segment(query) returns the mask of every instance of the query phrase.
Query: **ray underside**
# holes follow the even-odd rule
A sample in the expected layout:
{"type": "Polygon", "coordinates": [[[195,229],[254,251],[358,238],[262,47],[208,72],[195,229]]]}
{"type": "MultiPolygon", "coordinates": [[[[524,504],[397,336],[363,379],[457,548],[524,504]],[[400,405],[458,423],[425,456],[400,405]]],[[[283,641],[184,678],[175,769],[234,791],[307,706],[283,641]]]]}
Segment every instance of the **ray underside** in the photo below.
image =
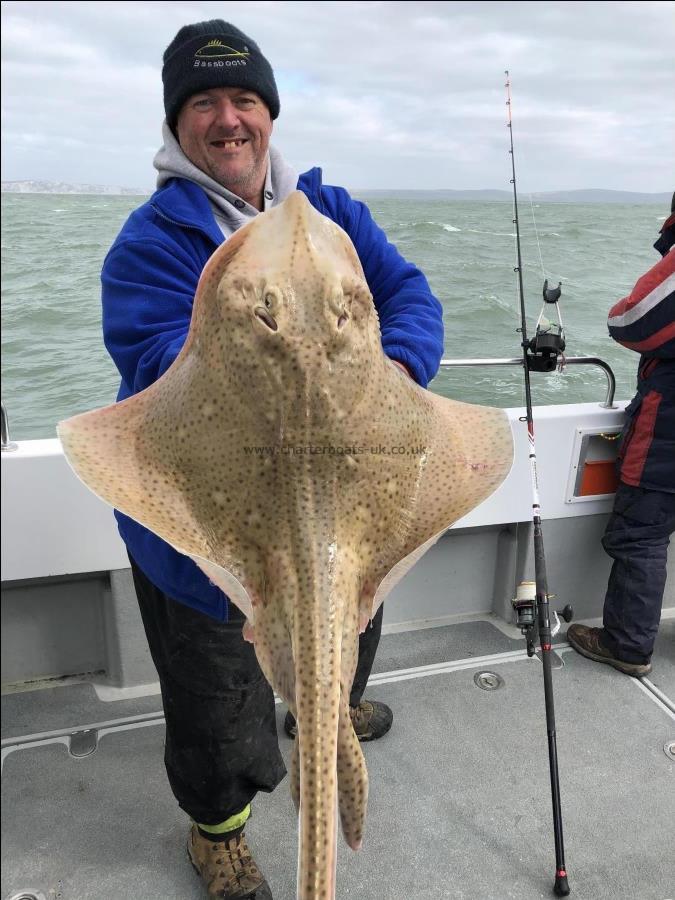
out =
{"type": "Polygon", "coordinates": [[[296,715],[299,730],[290,783],[301,814],[298,895],[303,900],[332,900],[335,892],[335,816],[338,806],[344,834],[351,848],[361,846],[368,788],[365,764],[349,718],[349,696],[358,654],[358,634],[397,582],[445,530],[494,491],[507,475],[512,461],[512,432],[503,411],[451,401],[422,389],[383,355],[377,315],[356,252],[345,232],[312,209],[298,191],[236,233],[212,256],[199,281],[188,337],[175,363],[148,389],[120,403],[61,422],[58,431],[72,469],[94,493],[193,559],[248,617],[244,636],[253,640],[262,672],[296,715]]]}

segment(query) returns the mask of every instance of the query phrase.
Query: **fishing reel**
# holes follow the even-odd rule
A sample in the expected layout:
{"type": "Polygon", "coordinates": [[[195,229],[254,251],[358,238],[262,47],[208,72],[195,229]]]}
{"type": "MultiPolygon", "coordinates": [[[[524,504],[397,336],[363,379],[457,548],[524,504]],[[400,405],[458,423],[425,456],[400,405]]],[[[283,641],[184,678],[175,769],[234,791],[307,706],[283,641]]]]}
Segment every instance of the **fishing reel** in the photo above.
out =
{"type": "MultiPolygon", "coordinates": [[[[531,581],[524,581],[517,586],[516,597],[511,602],[516,615],[516,624],[527,639],[527,653],[530,658],[535,655],[534,636],[534,630],[537,623],[538,612],[537,608],[536,583],[531,581]]],[[[567,604],[561,611],[550,610],[553,620],[553,626],[551,630],[551,637],[555,636],[561,628],[559,614],[568,623],[572,620],[574,613],[571,605],[567,604]]],[[[554,599],[555,595],[547,594],[547,600],[554,599]]]]}
{"type": "Polygon", "coordinates": [[[558,303],[561,296],[561,281],[555,289],[549,287],[546,279],[543,286],[543,305],[535,327],[535,335],[527,344],[527,357],[529,370],[540,372],[551,372],[558,366],[558,358],[565,351],[565,339],[563,325],[558,303]]]}

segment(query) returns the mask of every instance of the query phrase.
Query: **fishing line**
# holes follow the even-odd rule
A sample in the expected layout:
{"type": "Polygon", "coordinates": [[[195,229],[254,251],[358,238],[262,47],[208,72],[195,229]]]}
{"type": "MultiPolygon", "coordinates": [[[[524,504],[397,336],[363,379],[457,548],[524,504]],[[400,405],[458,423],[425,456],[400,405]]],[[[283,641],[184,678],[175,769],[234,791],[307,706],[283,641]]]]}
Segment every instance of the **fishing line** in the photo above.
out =
{"type": "Polygon", "coordinates": [[[529,196],[531,211],[533,222],[534,230],[538,251],[542,275],[546,278],[547,276],[544,267],[538,231],[536,221],[534,210],[534,206],[532,200],[532,195],[530,192],[529,196]]]}

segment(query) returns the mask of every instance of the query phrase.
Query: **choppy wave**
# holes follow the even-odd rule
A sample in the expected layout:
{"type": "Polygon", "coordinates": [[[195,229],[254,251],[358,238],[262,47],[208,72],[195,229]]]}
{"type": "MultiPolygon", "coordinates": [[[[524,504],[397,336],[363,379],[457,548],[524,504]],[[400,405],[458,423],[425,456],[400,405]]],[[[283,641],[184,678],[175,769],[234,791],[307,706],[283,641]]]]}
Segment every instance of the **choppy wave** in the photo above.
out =
{"type": "Polygon", "coordinates": [[[517,233],[513,232],[498,232],[471,228],[467,230],[473,233],[484,234],[496,236],[503,236],[515,238],[517,233]]]}

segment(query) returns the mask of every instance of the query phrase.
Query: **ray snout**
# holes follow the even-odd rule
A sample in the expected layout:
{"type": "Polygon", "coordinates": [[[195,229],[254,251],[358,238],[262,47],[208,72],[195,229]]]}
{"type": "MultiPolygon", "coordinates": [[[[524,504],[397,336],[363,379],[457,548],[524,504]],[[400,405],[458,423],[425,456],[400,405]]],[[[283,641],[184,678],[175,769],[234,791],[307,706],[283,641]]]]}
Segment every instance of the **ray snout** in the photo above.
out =
{"type": "Polygon", "coordinates": [[[302,191],[297,190],[292,192],[282,204],[277,209],[284,209],[285,215],[296,218],[294,219],[306,225],[307,217],[313,213],[320,215],[312,206],[307,197],[302,191]]]}
{"type": "Polygon", "coordinates": [[[296,189],[283,202],[271,210],[271,216],[283,221],[289,233],[295,233],[299,232],[308,233],[322,227],[324,222],[329,222],[335,230],[340,231],[339,227],[316,210],[302,191],[296,189]]]}
{"type": "MultiPolygon", "coordinates": [[[[225,318],[236,317],[238,326],[247,320],[251,325],[251,338],[267,350],[295,355],[301,347],[322,357],[327,349],[343,346],[352,326],[361,323],[363,328],[375,314],[371,295],[357,255],[349,236],[339,226],[316,210],[302,192],[294,191],[283,203],[267,211],[227,241],[219,252],[222,262],[214,264],[214,280],[205,279],[204,287],[215,286],[221,298],[225,318]]],[[[257,343],[248,349],[257,353],[257,343]]],[[[234,334],[233,322],[227,330],[234,334]]]]}
{"type": "Polygon", "coordinates": [[[266,245],[268,254],[272,242],[278,242],[278,253],[268,257],[271,265],[280,266],[286,275],[292,279],[297,287],[317,278],[339,282],[346,277],[365,279],[354,247],[349,237],[338,225],[316,210],[302,191],[294,191],[284,202],[270,211],[265,221],[260,221],[262,238],[266,245]]]}

